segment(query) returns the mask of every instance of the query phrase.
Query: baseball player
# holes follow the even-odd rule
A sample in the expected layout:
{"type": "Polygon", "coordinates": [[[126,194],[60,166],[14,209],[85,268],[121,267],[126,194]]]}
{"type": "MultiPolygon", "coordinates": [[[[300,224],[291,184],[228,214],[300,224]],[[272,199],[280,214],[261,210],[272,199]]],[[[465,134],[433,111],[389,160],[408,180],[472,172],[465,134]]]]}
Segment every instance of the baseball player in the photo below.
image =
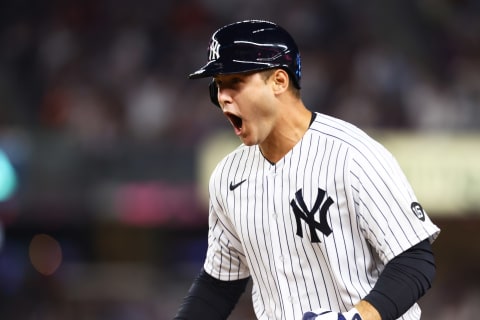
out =
{"type": "Polygon", "coordinates": [[[420,309],[416,302],[431,286],[436,269],[431,245],[439,232],[418,202],[411,187],[392,155],[382,146],[354,125],[326,115],[309,111],[300,98],[301,62],[297,46],[289,33],[276,24],[267,21],[247,20],[224,26],[214,33],[209,43],[207,64],[189,76],[193,79],[211,77],[210,98],[229,121],[242,144],[222,160],[213,171],[209,184],[210,195],[208,248],[204,265],[180,307],[174,319],[227,319],[251,278],[253,282],[252,299],[257,319],[334,320],[420,319],[420,309]]]}

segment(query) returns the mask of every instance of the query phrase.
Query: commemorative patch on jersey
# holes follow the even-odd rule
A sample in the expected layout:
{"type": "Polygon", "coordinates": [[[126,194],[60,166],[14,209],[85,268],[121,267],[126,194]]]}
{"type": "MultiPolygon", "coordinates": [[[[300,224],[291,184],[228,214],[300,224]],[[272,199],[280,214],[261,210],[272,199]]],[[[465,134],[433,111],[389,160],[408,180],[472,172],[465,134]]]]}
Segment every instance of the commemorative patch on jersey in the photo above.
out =
{"type": "Polygon", "coordinates": [[[411,207],[411,208],[413,212],[416,216],[416,217],[422,221],[425,221],[425,213],[421,205],[417,202],[412,202],[411,207]]]}

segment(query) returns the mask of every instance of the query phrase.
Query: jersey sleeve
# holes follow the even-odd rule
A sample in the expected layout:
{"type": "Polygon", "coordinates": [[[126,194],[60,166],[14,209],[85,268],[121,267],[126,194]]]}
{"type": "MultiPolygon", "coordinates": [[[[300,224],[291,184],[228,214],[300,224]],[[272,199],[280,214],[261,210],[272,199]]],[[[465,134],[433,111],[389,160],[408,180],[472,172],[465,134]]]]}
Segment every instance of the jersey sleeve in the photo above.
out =
{"type": "Polygon", "coordinates": [[[365,236],[378,253],[381,260],[386,263],[399,254],[426,239],[433,242],[441,230],[433,223],[419,203],[410,184],[393,155],[379,144],[372,143],[367,150],[363,150],[355,153],[351,160],[350,169],[352,184],[359,222],[365,236]]]}
{"type": "Polygon", "coordinates": [[[232,224],[223,209],[221,202],[221,188],[217,188],[219,176],[215,175],[216,169],[210,178],[209,189],[210,195],[209,218],[208,247],[204,267],[205,271],[212,276],[223,281],[232,281],[247,278],[250,274],[241,242],[232,224]]]}

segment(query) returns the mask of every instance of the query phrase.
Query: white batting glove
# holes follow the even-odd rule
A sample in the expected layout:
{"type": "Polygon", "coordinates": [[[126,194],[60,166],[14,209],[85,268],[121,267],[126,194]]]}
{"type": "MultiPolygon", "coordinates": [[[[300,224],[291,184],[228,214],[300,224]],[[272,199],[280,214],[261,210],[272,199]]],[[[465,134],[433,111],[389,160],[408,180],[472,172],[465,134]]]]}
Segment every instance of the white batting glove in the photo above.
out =
{"type": "Polygon", "coordinates": [[[352,308],[352,309],[348,311],[343,313],[339,313],[328,310],[323,310],[318,313],[318,314],[310,311],[305,313],[303,316],[302,320],[362,320],[362,319],[356,308],[352,308]]]}

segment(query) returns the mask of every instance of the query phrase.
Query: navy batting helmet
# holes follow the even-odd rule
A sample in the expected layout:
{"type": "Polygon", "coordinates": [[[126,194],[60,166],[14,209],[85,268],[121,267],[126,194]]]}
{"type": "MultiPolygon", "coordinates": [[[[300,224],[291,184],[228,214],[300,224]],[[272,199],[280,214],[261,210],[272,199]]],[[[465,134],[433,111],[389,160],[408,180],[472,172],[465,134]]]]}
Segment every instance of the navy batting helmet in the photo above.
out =
{"type": "Polygon", "coordinates": [[[189,75],[189,79],[194,79],[208,77],[223,74],[239,73],[277,68],[282,68],[288,72],[296,87],[300,89],[301,69],[301,62],[298,48],[294,40],[288,32],[274,23],[260,20],[247,20],[227,25],[217,30],[212,36],[209,44],[208,53],[208,63],[195,72],[189,75]]]}

